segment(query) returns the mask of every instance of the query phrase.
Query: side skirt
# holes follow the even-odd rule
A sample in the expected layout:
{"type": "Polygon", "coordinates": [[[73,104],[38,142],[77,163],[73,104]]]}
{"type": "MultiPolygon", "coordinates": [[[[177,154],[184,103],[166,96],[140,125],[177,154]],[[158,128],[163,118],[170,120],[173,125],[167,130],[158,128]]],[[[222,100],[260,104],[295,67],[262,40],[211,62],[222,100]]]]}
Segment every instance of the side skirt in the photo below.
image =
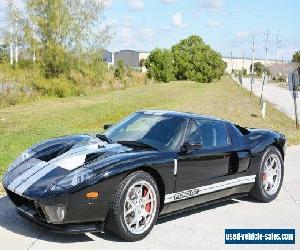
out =
{"type": "Polygon", "coordinates": [[[235,194],[225,197],[216,200],[212,200],[205,203],[194,205],[194,206],[183,209],[170,212],[164,214],[160,214],[158,220],[158,222],[159,224],[160,220],[166,220],[173,216],[186,213],[201,208],[213,205],[227,201],[235,198],[239,198],[243,197],[248,196],[248,193],[238,193],[240,194],[235,194]]]}
{"type": "Polygon", "coordinates": [[[211,193],[203,194],[198,196],[192,197],[185,199],[176,201],[165,205],[162,211],[161,210],[161,215],[174,212],[179,210],[188,209],[194,206],[205,205],[212,202],[215,203],[221,200],[227,199],[231,199],[234,195],[234,197],[247,195],[250,190],[253,186],[253,183],[247,183],[249,184],[245,184],[221,190],[216,191],[211,193]]]}

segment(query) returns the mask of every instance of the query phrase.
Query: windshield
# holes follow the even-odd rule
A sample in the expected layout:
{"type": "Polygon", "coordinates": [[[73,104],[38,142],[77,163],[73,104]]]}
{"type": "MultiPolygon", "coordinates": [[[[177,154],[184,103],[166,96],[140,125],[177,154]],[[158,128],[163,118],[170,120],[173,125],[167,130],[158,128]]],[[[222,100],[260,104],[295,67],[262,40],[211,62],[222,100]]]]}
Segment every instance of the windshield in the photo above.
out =
{"type": "Polygon", "coordinates": [[[102,134],[108,137],[112,142],[125,141],[131,141],[143,143],[149,145],[154,148],[166,150],[175,150],[179,144],[184,130],[187,122],[185,118],[164,116],[165,115],[147,114],[139,112],[126,118],[118,124],[110,128],[102,134]]]}

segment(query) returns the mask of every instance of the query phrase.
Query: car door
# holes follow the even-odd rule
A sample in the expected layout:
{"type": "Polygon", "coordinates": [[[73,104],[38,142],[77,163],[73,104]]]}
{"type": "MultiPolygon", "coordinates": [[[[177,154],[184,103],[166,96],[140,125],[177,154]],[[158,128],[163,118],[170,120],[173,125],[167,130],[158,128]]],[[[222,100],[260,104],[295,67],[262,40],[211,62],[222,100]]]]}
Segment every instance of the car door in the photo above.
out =
{"type": "Polygon", "coordinates": [[[189,143],[201,143],[201,149],[196,149],[189,152],[182,151],[178,153],[177,165],[176,188],[176,192],[184,191],[212,183],[229,174],[229,169],[231,149],[231,139],[226,126],[223,121],[208,119],[201,119],[197,120],[190,120],[189,126],[185,141],[189,143]]]}

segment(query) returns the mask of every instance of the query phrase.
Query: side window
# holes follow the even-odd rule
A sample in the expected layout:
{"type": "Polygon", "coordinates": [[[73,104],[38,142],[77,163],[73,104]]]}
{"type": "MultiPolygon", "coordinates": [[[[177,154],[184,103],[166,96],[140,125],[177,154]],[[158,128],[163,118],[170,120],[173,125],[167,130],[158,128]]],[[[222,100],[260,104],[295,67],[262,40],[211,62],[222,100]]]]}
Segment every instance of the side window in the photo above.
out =
{"type": "Polygon", "coordinates": [[[224,123],[220,121],[210,120],[197,120],[197,123],[199,127],[201,135],[202,141],[202,147],[205,148],[219,147],[223,147],[227,146],[231,144],[230,138],[228,134],[227,128],[226,128],[224,123]]]}
{"type": "Polygon", "coordinates": [[[187,142],[198,143],[202,143],[201,138],[201,136],[197,125],[194,120],[193,122],[192,120],[191,120],[189,128],[189,131],[187,135],[186,140],[187,142]]]}

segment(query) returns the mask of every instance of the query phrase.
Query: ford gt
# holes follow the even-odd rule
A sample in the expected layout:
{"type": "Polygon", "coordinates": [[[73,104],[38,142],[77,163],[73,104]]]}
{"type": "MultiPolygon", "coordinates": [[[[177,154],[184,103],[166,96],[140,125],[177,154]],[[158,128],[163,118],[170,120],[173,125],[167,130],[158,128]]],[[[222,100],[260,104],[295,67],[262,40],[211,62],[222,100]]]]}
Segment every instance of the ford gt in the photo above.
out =
{"type": "Polygon", "coordinates": [[[93,135],[75,135],[60,137],[48,140],[31,147],[19,155],[9,167],[3,178],[3,185],[8,196],[15,205],[20,214],[31,221],[56,232],[74,233],[97,232],[107,230],[128,241],[135,241],[144,238],[151,230],[159,217],[227,199],[248,195],[262,202],[270,202],[277,197],[283,181],[286,138],[282,133],[264,129],[245,128],[227,121],[208,116],[182,112],[155,110],[146,110],[133,113],[115,125],[104,125],[104,133],[93,135]]]}

